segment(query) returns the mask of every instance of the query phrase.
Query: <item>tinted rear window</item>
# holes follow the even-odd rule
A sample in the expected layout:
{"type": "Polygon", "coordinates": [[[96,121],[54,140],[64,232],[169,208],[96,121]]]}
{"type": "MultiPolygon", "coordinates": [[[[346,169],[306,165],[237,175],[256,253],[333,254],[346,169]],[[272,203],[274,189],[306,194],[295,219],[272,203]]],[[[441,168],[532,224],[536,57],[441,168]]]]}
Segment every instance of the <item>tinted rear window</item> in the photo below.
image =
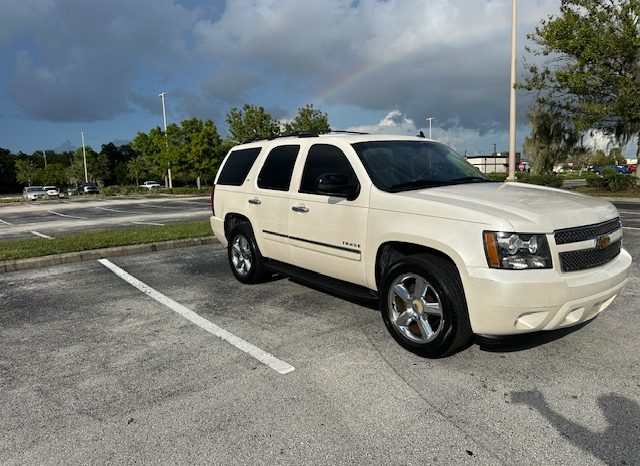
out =
{"type": "Polygon", "coordinates": [[[245,179],[257,157],[260,152],[261,148],[257,147],[256,148],[242,149],[231,152],[228,157],[218,179],[217,184],[239,186],[243,184],[245,179]]]}
{"type": "Polygon", "coordinates": [[[276,147],[269,153],[258,177],[258,186],[263,189],[269,189],[285,191],[289,190],[290,183],[292,174],[300,146],[296,145],[286,145],[276,147]]]}

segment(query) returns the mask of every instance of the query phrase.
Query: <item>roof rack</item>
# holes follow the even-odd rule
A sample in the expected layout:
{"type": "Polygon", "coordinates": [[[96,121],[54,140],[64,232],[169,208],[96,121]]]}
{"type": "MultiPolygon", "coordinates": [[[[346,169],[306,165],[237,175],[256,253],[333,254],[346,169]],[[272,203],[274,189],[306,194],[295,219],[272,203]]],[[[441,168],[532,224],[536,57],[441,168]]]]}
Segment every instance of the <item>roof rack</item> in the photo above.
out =
{"type": "Polygon", "coordinates": [[[343,134],[366,135],[371,133],[353,131],[343,130],[331,130],[327,133],[322,133],[306,131],[298,131],[287,133],[281,134],[276,136],[251,138],[240,142],[240,144],[246,144],[259,141],[266,140],[274,140],[279,138],[290,137],[306,138],[317,137],[323,134],[329,134],[336,133],[343,134]]]}
{"type": "Polygon", "coordinates": [[[330,133],[337,133],[350,134],[363,135],[367,135],[371,133],[354,131],[344,130],[330,130],[330,133]]]}

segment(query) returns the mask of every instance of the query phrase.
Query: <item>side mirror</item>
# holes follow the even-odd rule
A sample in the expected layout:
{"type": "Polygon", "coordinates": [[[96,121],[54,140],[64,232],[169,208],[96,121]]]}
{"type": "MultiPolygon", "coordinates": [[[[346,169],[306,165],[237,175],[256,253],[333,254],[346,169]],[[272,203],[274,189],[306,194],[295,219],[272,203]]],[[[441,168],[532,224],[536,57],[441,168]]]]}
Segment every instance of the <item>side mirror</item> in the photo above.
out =
{"type": "Polygon", "coordinates": [[[316,181],[316,189],[319,193],[331,196],[344,197],[348,200],[354,200],[357,196],[359,192],[359,186],[353,183],[350,177],[342,174],[328,173],[329,174],[324,174],[318,177],[316,181]]]}

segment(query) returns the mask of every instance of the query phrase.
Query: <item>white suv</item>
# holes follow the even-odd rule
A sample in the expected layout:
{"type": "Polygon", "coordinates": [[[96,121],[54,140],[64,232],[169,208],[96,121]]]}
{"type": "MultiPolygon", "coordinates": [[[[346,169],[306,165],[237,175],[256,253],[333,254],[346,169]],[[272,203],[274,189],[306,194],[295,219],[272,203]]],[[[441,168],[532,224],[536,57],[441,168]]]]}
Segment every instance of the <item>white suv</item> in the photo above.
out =
{"type": "Polygon", "coordinates": [[[445,356],[463,347],[474,334],[501,336],[572,326],[594,318],[614,300],[628,280],[632,257],[621,247],[622,227],[616,208],[608,202],[561,190],[519,183],[494,183],[445,145],[418,137],[332,133],[325,135],[304,135],[253,142],[234,147],[223,161],[212,191],[212,230],[227,250],[232,272],[242,283],[255,283],[274,272],[295,277],[335,291],[361,297],[377,297],[385,325],[396,340],[408,350],[430,357],[445,356]]]}

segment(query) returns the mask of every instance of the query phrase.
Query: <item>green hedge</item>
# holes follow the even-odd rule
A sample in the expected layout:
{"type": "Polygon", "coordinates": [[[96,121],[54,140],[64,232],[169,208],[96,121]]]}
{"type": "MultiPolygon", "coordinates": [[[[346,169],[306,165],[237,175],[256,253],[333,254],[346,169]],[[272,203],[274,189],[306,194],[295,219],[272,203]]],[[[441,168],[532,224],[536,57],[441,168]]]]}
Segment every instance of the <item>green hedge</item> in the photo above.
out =
{"type": "Polygon", "coordinates": [[[516,174],[518,181],[525,183],[533,184],[557,188],[559,188],[562,186],[563,178],[555,174],[543,174],[537,175],[523,172],[516,174]]]}
{"type": "Polygon", "coordinates": [[[612,169],[606,169],[602,175],[592,174],[587,174],[586,179],[588,186],[603,190],[614,192],[623,191],[631,189],[638,185],[638,178],[633,174],[625,174],[617,172],[612,169]]]}
{"type": "MultiPolygon", "coordinates": [[[[562,178],[554,174],[536,175],[524,172],[517,172],[516,175],[518,181],[520,182],[539,185],[554,187],[558,188],[562,186],[562,178]]],[[[487,173],[486,175],[494,181],[505,181],[508,175],[507,173],[487,173]]]]}

